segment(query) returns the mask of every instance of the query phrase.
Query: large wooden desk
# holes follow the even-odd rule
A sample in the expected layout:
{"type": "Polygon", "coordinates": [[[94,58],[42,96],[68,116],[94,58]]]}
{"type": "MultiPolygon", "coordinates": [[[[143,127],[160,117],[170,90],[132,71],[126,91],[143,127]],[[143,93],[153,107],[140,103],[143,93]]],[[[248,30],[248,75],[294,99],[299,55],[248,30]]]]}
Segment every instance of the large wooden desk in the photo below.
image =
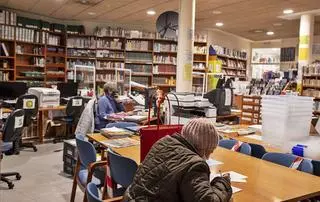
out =
{"type": "Polygon", "coordinates": [[[64,111],[66,108],[66,106],[59,106],[55,107],[41,107],[39,108],[38,129],[39,143],[41,144],[43,143],[44,135],[44,126],[47,124],[45,123],[44,122],[44,118],[45,114],[49,111],[64,111]]]}
{"type": "MultiPolygon", "coordinates": [[[[247,183],[236,183],[232,182],[232,185],[242,189],[242,191],[233,195],[234,202],[260,201],[258,202],[281,201],[297,201],[320,195],[320,178],[316,176],[311,175],[269,162],[225,149],[218,147],[211,156],[213,158],[224,163],[224,164],[213,167],[210,168],[213,173],[218,173],[220,169],[222,172],[229,171],[234,171],[247,176],[248,176],[247,183]]],[[[113,150],[122,155],[135,160],[139,165],[140,161],[140,146],[131,146],[133,147],[121,148],[113,148],[113,150]]],[[[102,141],[108,139],[101,134],[92,134],[88,135],[89,139],[98,142],[103,146],[102,141]]]]}

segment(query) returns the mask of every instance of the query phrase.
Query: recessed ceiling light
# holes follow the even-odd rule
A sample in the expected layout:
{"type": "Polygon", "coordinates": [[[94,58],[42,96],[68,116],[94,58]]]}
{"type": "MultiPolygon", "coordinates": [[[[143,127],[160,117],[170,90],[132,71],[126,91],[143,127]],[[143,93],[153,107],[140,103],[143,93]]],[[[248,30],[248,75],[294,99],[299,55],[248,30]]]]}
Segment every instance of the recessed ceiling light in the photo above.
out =
{"type": "Polygon", "coordinates": [[[212,14],[218,15],[222,13],[222,12],[218,10],[214,10],[213,9],[212,14]]]}
{"type": "Polygon", "coordinates": [[[273,31],[270,31],[266,32],[266,35],[270,35],[268,36],[274,35],[274,32],[273,31]]]}
{"type": "Polygon", "coordinates": [[[262,33],[264,31],[260,29],[256,29],[258,30],[253,30],[254,33],[262,33]]]}
{"type": "Polygon", "coordinates": [[[291,9],[285,9],[284,11],[283,9],[283,14],[292,14],[294,11],[291,9]]]}
{"type": "Polygon", "coordinates": [[[96,13],[94,12],[88,12],[88,15],[96,15],[96,13]]]}
{"type": "Polygon", "coordinates": [[[221,27],[225,24],[222,22],[217,22],[215,25],[218,27],[221,27]]]}
{"type": "Polygon", "coordinates": [[[273,23],[273,26],[277,26],[278,27],[284,25],[281,23],[273,23]]]}
{"type": "Polygon", "coordinates": [[[153,10],[148,10],[147,13],[149,15],[155,15],[157,13],[153,10]]]}

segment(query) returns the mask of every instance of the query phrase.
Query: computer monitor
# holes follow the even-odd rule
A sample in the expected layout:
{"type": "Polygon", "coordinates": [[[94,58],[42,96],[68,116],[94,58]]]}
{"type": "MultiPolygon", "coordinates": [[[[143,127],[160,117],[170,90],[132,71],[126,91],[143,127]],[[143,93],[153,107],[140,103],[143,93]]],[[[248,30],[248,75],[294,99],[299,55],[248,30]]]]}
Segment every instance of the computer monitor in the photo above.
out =
{"type": "Polygon", "coordinates": [[[6,100],[7,99],[15,99],[22,95],[26,94],[27,92],[27,84],[24,82],[0,82],[0,99],[6,100]]]}
{"type": "Polygon", "coordinates": [[[57,88],[60,92],[60,97],[62,98],[66,98],[70,97],[77,96],[78,92],[78,83],[73,82],[69,82],[67,83],[59,83],[57,84],[57,88]]]}

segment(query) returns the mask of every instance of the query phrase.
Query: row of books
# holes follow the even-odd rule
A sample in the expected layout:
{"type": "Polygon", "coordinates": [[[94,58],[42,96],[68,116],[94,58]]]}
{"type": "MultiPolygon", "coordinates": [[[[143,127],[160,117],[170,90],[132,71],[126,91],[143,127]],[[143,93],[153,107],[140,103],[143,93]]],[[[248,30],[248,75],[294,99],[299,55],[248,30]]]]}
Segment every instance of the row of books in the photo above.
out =
{"type": "Polygon", "coordinates": [[[105,62],[97,61],[97,67],[95,68],[100,69],[114,69],[112,68],[124,69],[125,64],[122,62],[109,62],[103,61],[105,62]]]}
{"type": "Polygon", "coordinates": [[[131,40],[127,40],[126,46],[126,50],[133,50],[148,51],[149,49],[149,41],[141,41],[131,40]]]}
{"type": "Polygon", "coordinates": [[[193,65],[193,69],[196,70],[205,70],[205,64],[203,63],[194,63],[193,65]]]}
{"type": "Polygon", "coordinates": [[[119,81],[123,81],[124,79],[124,75],[122,74],[117,74],[117,78],[116,75],[111,73],[107,73],[103,74],[99,73],[100,74],[96,74],[96,81],[100,82],[115,81],[117,80],[119,83],[119,81]]]}
{"type": "Polygon", "coordinates": [[[230,57],[243,59],[247,59],[247,52],[245,50],[241,50],[231,49],[217,45],[214,45],[213,47],[218,55],[224,55],[230,57]]]}
{"type": "Polygon", "coordinates": [[[14,36],[15,28],[10,26],[2,25],[0,25],[0,37],[1,39],[14,40],[14,36]]]}
{"type": "Polygon", "coordinates": [[[162,84],[175,85],[176,81],[176,80],[172,75],[170,78],[166,77],[153,77],[153,83],[156,84],[162,84]]]}
{"type": "Polygon", "coordinates": [[[40,43],[44,44],[46,40],[46,33],[36,30],[24,28],[18,27],[16,27],[16,40],[19,41],[34,43],[40,43]]]}
{"type": "Polygon", "coordinates": [[[207,47],[205,46],[194,46],[194,53],[201,54],[206,54],[207,52],[207,47]]]}
{"type": "Polygon", "coordinates": [[[171,65],[157,65],[153,66],[153,72],[154,74],[165,73],[176,73],[176,67],[171,65]]]}
{"type": "Polygon", "coordinates": [[[106,36],[124,37],[126,33],[125,34],[126,30],[123,30],[125,29],[119,27],[115,28],[109,27],[102,27],[100,28],[98,27],[95,32],[95,36],[96,35],[101,37],[106,36]]]}
{"type": "Polygon", "coordinates": [[[67,47],[70,48],[82,48],[95,49],[96,47],[96,42],[95,37],[86,37],[88,38],[80,37],[74,37],[70,38],[67,38],[67,47]]]}
{"type": "Polygon", "coordinates": [[[79,49],[81,50],[77,49],[69,49],[67,50],[67,54],[68,56],[77,57],[95,57],[96,55],[96,54],[95,50],[83,50],[79,49]]]}
{"type": "Polygon", "coordinates": [[[152,73],[152,66],[148,65],[141,65],[131,64],[127,64],[125,68],[127,69],[131,69],[133,73],[152,73]]]}
{"type": "Polygon", "coordinates": [[[9,52],[5,43],[1,43],[0,54],[0,55],[5,56],[9,56],[9,52]]]}
{"type": "Polygon", "coordinates": [[[97,50],[96,53],[96,57],[101,58],[111,58],[120,59],[124,59],[124,53],[122,52],[118,52],[106,50],[97,50]]]}
{"type": "MultiPolygon", "coordinates": [[[[149,78],[151,77],[138,76],[134,76],[133,78],[132,76],[132,81],[136,82],[143,85],[149,86],[149,78]]],[[[129,83],[129,77],[125,77],[125,83],[129,83]]]]}
{"type": "Polygon", "coordinates": [[[95,66],[95,62],[94,61],[82,60],[78,60],[74,61],[68,61],[67,64],[67,68],[68,70],[72,70],[73,71],[74,66],[77,65],[91,66],[95,66]]]}
{"type": "Polygon", "coordinates": [[[126,55],[126,60],[129,61],[137,61],[148,62],[152,63],[152,53],[141,53],[131,52],[127,52],[126,55]]]}
{"type": "Polygon", "coordinates": [[[154,52],[177,52],[177,44],[168,44],[158,43],[154,43],[154,49],[153,47],[154,52]]]}
{"type": "Polygon", "coordinates": [[[196,33],[194,35],[194,41],[199,42],[207,42],[207,35],[206,34],[196,33]]]}
{"type": "Polygon", "coordinates": [[[153,62],[156,63],[171,64],[176,65],[177,61],[177,58],[172,56],[166,56],[158,55],[154,55],[153,58],[153,62]]]}
{"type": "Polygon", "coordinates": [[[15,25],[16,25],[17,17],[16,13],[14,12],[9,11],[5,10],[0,10],[0,24],[15,25]]]}
{"type": "Polygon", "coordinates": [[[0,81],[9,81],[9,72],[6,72],[0,71],[0,81]]]}
{"type": "Polygon", "coordinates": [[[122,45],[123,45],[122,41],[116,40],[111,40],[113,41],[101,39],[97,39],[97,48],[102,48],[117,49],[122,49],[122,45]]]}
{"type": "Polygon", "coordinates": [[[47,44],[52,45],[61,45],[61,36],[53,35],[49,34],[47,38],[47,44]]]}

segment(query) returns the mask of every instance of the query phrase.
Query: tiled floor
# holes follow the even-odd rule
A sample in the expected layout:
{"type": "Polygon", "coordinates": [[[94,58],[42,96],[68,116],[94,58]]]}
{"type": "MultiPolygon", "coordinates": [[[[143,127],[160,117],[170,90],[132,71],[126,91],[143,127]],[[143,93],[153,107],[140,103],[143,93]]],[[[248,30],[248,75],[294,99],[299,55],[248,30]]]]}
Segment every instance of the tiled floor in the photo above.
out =
{"type": "MultiPolygon", "coordinates": [[[[20,181],[14,181],[14,189],[9,190],[6,183],[0,181],[0,202],[69,202],[72,186],[72,179],[63,173],[62,150],[63,146],[62,142],[57,144],[50,144],[38,145],[38,152],[34,152],[28,149],[20,152],[20,155],[6,156],[2,159],[0,170],[2,172],[19,171],[22,177],[20,181]]],[[[83,200],[83,193],[77,188],[76,201],[79,202],[83,200]]]]}

